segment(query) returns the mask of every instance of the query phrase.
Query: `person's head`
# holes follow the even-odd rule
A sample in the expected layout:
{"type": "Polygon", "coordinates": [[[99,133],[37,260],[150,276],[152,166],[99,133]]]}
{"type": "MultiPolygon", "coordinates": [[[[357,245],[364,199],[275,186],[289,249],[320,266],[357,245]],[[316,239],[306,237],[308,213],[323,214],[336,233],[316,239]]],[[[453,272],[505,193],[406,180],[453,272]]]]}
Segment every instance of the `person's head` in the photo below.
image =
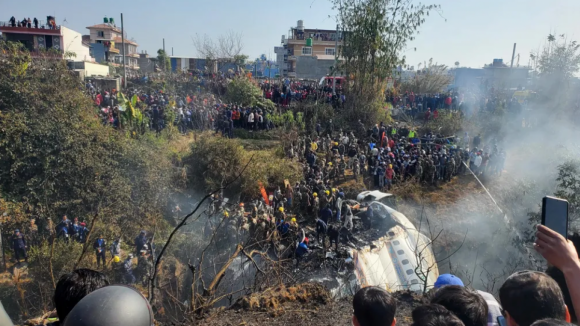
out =
{"type": "Polygon", "coordinates": [[[414,309],[412,313],[412,317],[413,321],[412,326],[465,326],[459,317],[458,317],[441,305],[435,304],[426,305],[420,306],[414,309]]]}
{"type": "Polygon", "coordinates": [[[448,285],[454,285],[463,287],[465,285],[464,284],[461,279],[456,276],[452,274],[440,274],[433,286],[437,289],[448,285]]]}
{"type": "Polygon", "coordinates": [[[573,326],[573,324],[569,323],[568,322],[556,319],[542,319],[544,320],[540,320],[533,323],[532,326],[573,326]]]}
{"type": "Polygon", "coordinates": [[[505,317],[509,326],[529,326],[536,321],[543,319],[550,318],[569,321],[570,317],[569,313],[564,301],[562,293],[557,283],[545,273],[533,271],[522,271],[513,274],[504,282],[499,291],[500,302],[504,310],[505,317]]]}
{"type": "Polygon", "coordinates": [[[461,286],[455,285],[448,285],[440,288],[433,293],[430,298],[430,304],[438,304],[443,306],[454,314],[467,326],[486,326],[488,319],[488,306],[484,298],[478,293],[461,286]]]}
{"type": "Polygon", "coordinates": [[[355,295],[353,299],[353,308],[354,312],[352,321],[354,326],[394,326],[396,323],[395,315],[397,306],[396,302],[389,292],[381,288],[371,286],[360,289],[355,295]]]}
{"type": "Polygon", "coordinates": [[[61,276],[56,286],[53,300],[59,320],[63,321],[69,313],[80,300],[88,294],[102,287],[109,285],[109,280],[104,274],[90,269],[77,269],[70,273],[61,276]]]}

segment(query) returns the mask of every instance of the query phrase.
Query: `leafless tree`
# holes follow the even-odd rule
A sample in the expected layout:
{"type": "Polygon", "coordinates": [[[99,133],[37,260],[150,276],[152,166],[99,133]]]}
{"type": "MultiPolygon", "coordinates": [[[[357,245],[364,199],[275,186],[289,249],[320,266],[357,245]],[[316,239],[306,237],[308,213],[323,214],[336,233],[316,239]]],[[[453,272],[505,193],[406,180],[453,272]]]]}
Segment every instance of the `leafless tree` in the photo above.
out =
{"type": "Polygon", "coordinates": [[[429,289],[428,278],[436,270],[438,270],[438,264],[442,263],[449,260],[454,255],[463,247],[466,239],[467,230],[460,245],[455,250],[450,253],[445,255],[441,258],[437,258],[439,254],[432,251],[433,246],[437,241],[441,241],[441,237],[444,232],[444,229],[439,230],[438,232],[434,232],[428,219],[429,218],[424,217],[424,209],[423,207],[421,214],[419,226],[418,230],[420,231],[424,220],[426,224],[429,236],[428,241],[421,241],[418,236],[414,249],[414,254],[416,258],[417,264],[414,271],[416,275],[422,283],[423,287],[423,293],[426,293],[429,289]]]}
{"type": "Polygon", "coordinates": [[[243,48],[243,40],[242,42],[243,34],[240,32],[235,32],[231,30],[226,33],[221,35],[217,39],[213,39],[207,34],[202,35],[196,34],[192,39],[193,44],[200,56],[213,60],[232,60],[237,56],[242,54],[243,48]]]}
{"type": "Polygon", "coordinates": [[[224,34],[219,36],[218,39],[219,52],[221,57],[230,59],[242,54],[243,46],[242,37],[243,39],[243,34],[240,32],[235,32],[231,30],[224,34]]]}
{"type": "Polygon", "coordinates": [[[409,81],[404,81],[401,85],[401,91],[404,92],[409,91],[417,94],[432,93],[438,93],[444,90],[452,81],[452,77],[449,73],[447,66],[434,63],[430,58],[429,62],[424,64],[424,68],[417,70],[416,74],[409,81]]]}

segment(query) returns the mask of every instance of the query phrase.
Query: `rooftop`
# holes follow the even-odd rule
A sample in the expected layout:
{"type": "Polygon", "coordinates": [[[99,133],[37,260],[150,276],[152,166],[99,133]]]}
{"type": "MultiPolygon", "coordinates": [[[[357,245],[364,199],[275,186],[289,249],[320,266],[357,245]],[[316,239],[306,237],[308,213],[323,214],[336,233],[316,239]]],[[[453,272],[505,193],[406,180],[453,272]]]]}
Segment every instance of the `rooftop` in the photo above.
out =
{"type": "Polygon", "coordinates": [[[109,24],[106,24],[102,23],[104,24],[99,24],[87,27],[85,28],[90,29],[111,29],[115,31],[120,33],[121,31],[119,28],[113,25],[109,24]]]}
{"type": "MultiPolygon", "coordinates": [[[[138,43],[137,43],[126,38],[125,38],[124,42],[128,44],[132,44],[133,45],[138,46],[138,43]]],[[[123,38],[119,37],[113,40],[116,44],[120,44],[122,43],[122,39],[123,38]]]]}

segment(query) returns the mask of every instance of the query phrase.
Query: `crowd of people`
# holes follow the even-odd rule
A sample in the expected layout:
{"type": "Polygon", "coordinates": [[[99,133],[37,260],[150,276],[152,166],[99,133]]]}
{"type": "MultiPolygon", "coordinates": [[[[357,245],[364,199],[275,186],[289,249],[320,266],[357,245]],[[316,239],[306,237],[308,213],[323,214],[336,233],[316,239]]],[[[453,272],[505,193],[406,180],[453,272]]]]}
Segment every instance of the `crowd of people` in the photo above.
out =
{"type": "MultiPolygon", "coordinates": [[[[36,28],[39,28],[39,22],[37,18],[36,17],[32,20],[29,18],[31,17],[25,18],[21,21],[17,21],[15,17],[13,16],[12,16],[9,21],[11,27],[21,27],[32,28],[33,25],[35,29],[36,28]]],[[[54,26],[54,21],[51,21],[48,26],[51,29],[53,29],[55,25],[54,26]]]]}
{"type": "MultiPolygon", "coordinates": [[[[491,294],[467,287],[458,277],[450,274],[441,274],[430,291],[425,295],[423,304],[413,309],[410,317],[414,326],[563,326],[578,322],[577,317],[580,313],[580,262],[577,249],[579,243],[576,236],[571,237],[574,242],[544,226],[538,226],[534,248],[546,259],[550,266],[546,272],[525,270],[514,273],[505,280],[499,291],[499,302],[491,294]]],[[[127,287],[116,286],[102,273],[88,269],[78,269],[61,276],[56,286],[53,298],[56,310],[49,326],[89,326],[122,325],[149,326],[153,324],[153,314],[147,299],[137,291],[127,287]]],[[[352,300],[352,324],[356,326],[395,326],[397,322],[397,299],[382,287],[368,286],[357,291],[352,300]]],[[[0,304],[0,325],[13,325],[0,304]]]]}
{"type": "MultiPolygon", "coordinates": [[[[150,238],[147,237],[146,231],[141,231],[130,245],[134,248],[128,255],[124,255],[121,248],[122,238],[117,236],[109,246],[101,232],[97,235],[92,245],[96,259],[97,269],[104,268],[109,265],[115,276],[115,281],[119,283],[134,284],[138,281],[146,285],[152,264],[152,252],[154,248],[150,238]],[[137,264],[135,267],[132,260],[137,256],[137,264]],[[120,258],[126,256],[124,260],[120,258]]],[[[61,221],[55,226],[54,231],[57,240],[68,243],[73,241],[78,243],[85,244],[90,233],[85,222],[80,222],[76,217],[72,222],[65,214],[61,221]]],[[[15,229],[11,239],[12,247],[14,255],[13,259],[15,263],[19,264],[23,258],[25,262],[28,262],[28,243],[37,240],[35,235],[28,237],[23,234],[19,229],[15,229]]]]}

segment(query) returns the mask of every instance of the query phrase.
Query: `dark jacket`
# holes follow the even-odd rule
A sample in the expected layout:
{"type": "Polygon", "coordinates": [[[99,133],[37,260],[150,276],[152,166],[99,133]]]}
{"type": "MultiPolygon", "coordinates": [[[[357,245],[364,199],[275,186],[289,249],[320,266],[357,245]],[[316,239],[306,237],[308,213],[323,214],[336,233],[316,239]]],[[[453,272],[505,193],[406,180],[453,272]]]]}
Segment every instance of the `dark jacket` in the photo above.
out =
{"type": "Polygon", "coordinates": [[[25,249],[26,245],[26,241],[24,235],[21,233],[17,234],[19,235],[14,234],[12,237],[12,244],[14,249],[25,249]]]}
{"type": "Polygon", "coordinates": [[[106,240],[101,238],[100,239],[96,239],[93,245],[93,248],[98,252],[106,252],[106,240]]]}

